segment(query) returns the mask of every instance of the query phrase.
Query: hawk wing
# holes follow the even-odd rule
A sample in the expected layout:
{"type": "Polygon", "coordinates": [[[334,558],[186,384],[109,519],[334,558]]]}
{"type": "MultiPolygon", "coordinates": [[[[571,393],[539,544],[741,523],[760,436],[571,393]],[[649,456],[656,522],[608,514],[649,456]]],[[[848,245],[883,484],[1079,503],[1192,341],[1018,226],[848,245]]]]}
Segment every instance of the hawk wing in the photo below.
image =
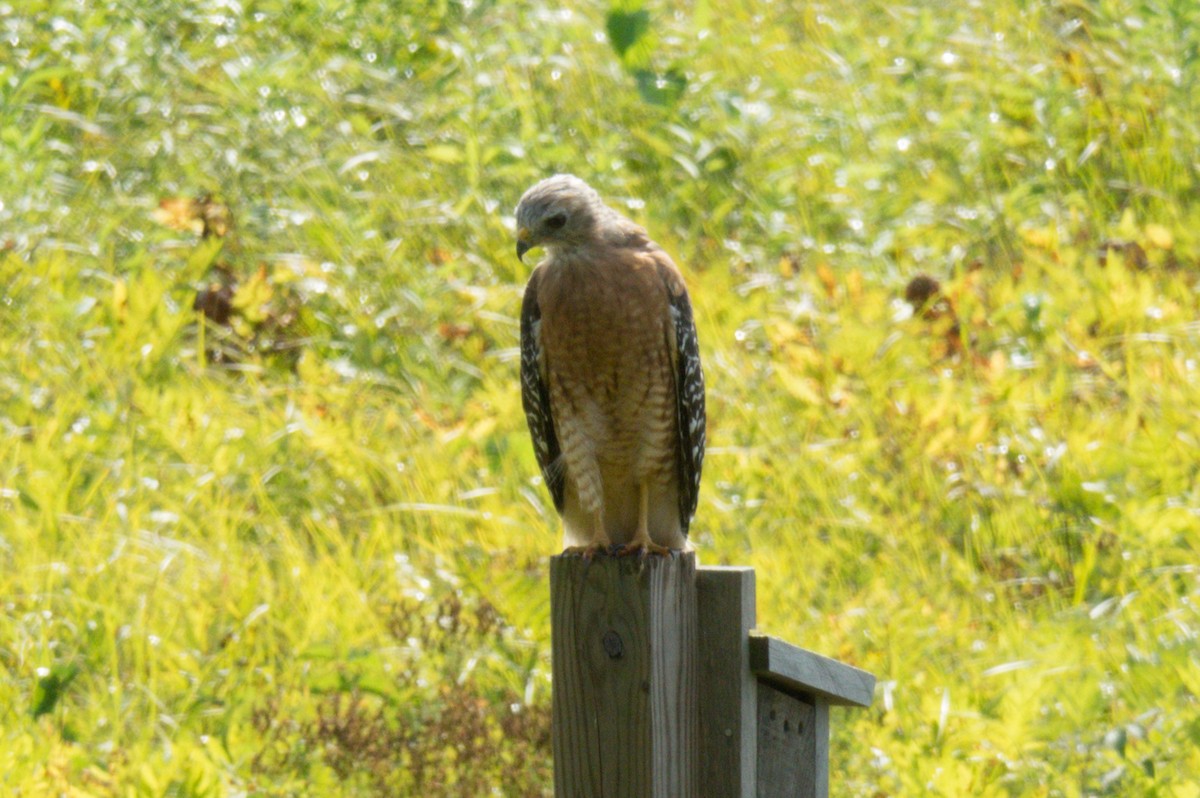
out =
{"type": "Polygon", "coordinates": [[[551,494],[556,509],[561,515],[564,501],[564,474],[559,443],[555,433],[546,378],[546,372],[540,334],[541,314],[537,299],[537,284],[540,271],[535,269],[528,282],[521,307],[520,334],[521,364],[520,368],[522,404],[535,449],[535,455],[545,483],[551,494]]]}
{"type": "Polygon", "coordinates": [[[697,507],[706,438],[705,390],[697,335],[690,301],[680,274],[664,253],[658,253],[659,269],[668,290],[672,339],[669,343],[673,355],[678,436],[676,459],[678,480],[680,525],[685,537],[697,507]],[[667,260],[668,266],[664,266],[662,260],[667,260]]]}

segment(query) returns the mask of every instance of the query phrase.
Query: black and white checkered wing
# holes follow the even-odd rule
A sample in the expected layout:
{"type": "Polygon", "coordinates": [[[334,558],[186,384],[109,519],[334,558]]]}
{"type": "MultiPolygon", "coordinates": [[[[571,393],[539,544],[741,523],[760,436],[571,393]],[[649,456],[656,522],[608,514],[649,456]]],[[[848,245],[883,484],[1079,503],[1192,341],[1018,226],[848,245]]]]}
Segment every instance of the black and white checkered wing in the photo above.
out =
{"type": "Polygon", "coordinates": [[[676,396],[679,443],[677,457],[680,522],[685,537],[697,507],[703,460],[705,452],[706,432],[705,390],[697,334],[690,303],[685,289],[671,294],[670,313],[674,331],[676,396]]]}
{"type": "Polygon", "coordinates": [[[535,270],[526,288],[521,308],[520,329],[521,367],[520,365],[522,403],[533,444],[536,458],[544,480],[559,514],[563,512],[564,492],[564,476],[559,443],[555,433],[540,334],[541,314],[537,299],[537,274],[535,270]]]}

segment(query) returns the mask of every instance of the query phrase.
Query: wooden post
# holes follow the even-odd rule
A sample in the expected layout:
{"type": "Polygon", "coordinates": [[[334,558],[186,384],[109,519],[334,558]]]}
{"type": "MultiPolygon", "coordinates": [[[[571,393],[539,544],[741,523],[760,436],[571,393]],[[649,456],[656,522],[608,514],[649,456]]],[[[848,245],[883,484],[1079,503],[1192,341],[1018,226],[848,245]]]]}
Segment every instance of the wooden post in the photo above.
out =
{"type": "Polygon", "coordinates": [[[757,733],[757,681],[749,663],[749,635],[756,622],[755,576],[753,568],[702,566],[697,570],[697,601],[699,618],[700,730],[700,780],[706,795],[753,798],[756,794],[757,733]]]}
{"type": "Polygon", "coordinates": [[[694,553],[666,557],[631,558],[560,556],[551,558],[553,718],[552,740],[557,798],[740,798],[828,798],[830,705],[869,707],[876,682],[872,674],[753,631],[755,620],[755,586],[752,568],[696,568],[694,553]]]}
{"type": "Polygon", "coordinates": [[[560,798],[694,798],[697,794],[697,635],[695,554],[689,552],[668,557],[622,558],[599,556],[587,561],[578,556],[562,555],[551,558],[553,748],[556,796],[560,798]]]}

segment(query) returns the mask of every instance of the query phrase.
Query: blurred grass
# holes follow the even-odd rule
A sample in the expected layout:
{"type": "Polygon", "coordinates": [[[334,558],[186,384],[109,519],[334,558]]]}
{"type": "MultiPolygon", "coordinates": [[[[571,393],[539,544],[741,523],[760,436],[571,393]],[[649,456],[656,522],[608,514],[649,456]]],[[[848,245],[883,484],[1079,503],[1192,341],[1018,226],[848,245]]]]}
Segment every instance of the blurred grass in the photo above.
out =
{"type": "Polygon", "coordinates": [[[527,185],[556,169],[577,172],[638,220],[684,265],[697,310],[710,392],[710,450],[695,534],[704,562],[754,565],[764,629],[879,674],[876,706],[835,718],[836,795],[1200,796],[1198,391],[1196,62],[1200,13],[1190,2],[650,5],[643,37],[616,53],[605,32],[631,35],[603,4],[310,2],[0,2],[0,363],[0,787],[20,795],[538,795],[549,789],[546,561],[560,540],[528,443],[516,389],[517,308],[526,270],[511,256],[511,207],[527,185]],[[162,199],[206,196],[231,210],[233,230],[207,239],[154,221],[162,199]],[[198,291],[227,278],[238,286],[230,331],[191,310],[198,291]],[[911,312],[904,286],[919,271],[938,278],[946,313],[911,312]]]}

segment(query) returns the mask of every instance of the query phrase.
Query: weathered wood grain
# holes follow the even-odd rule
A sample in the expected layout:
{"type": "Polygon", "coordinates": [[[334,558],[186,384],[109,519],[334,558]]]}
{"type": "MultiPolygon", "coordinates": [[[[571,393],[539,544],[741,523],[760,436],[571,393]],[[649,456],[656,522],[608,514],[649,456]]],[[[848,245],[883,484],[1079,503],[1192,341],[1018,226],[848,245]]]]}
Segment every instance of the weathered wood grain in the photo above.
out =
{"type": "Polygon", "coordinates": [[[823,700],[809,702],[761,682],[758,691],[758,740],[757,761],[758,771],[757,798],[827,798],[829,778],[828,761],[828,703],[823,700]]]}
{"type": "Polygon", "coordinates": [[[590,561],[569,554],[551,558],[553,718],[552,741],[555,766],[555,794],[561,798],[694,798],[697,794],[697,694],[695,556],[689,553],[668,557],[630,558],[596,557],[590,561]]]}
{"type": "Polygon", "coordinates": [[[697,599],[699,623],[700,769],[699,776],[705,796],[751,797],[757,793],[755,775],[757,741],[756,718],[756,680],[749,666],[749,633],[755,623],[755,581],[753,568],[704,566],[697,570],[697,599]]]}
{"type": "Polygon", "coordinates": [[[822,697],[833,705],[869,706],[873,698],[875,677],[870,673],[822,656],[774,638],[751,633],[749,640],[751,668],[760,680],[768,682],[784,690],[822,697]]]}

